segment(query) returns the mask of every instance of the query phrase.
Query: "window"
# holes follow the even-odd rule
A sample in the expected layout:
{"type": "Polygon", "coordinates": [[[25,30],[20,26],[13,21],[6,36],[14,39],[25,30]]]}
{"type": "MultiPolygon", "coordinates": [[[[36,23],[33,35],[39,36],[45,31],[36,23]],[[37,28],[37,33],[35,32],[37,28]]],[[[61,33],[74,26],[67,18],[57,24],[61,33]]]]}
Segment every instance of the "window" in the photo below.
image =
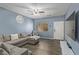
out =
{"type": "Polygon", "coordinates": [[[48,24],[46,23],[39,23],[37,26],[37,30],[40,32],[48,31],[48,24]]]}

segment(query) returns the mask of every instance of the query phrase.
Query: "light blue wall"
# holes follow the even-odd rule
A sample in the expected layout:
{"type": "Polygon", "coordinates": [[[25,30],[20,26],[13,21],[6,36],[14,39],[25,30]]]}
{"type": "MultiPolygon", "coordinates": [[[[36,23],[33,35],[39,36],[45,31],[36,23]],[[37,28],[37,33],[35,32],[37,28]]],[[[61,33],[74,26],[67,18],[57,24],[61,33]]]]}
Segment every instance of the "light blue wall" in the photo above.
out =
{"type": "Polygon", "coordinates": [[[0,34],[7,34],[18,33],[22,32],[31,33],[33,29],[33,20],[29,19],[31,18],[25,17],[24,18],[24,23],[20,24],[16,22],[16,17],[18,14],[10,11],[3,8],[0,8],[0,34]]]}
{"type": "MultiPolygon", "coordinates": [[[[79,43],[73,40],[65,34],[65,38],[67,41],[71,46],[75,54],[79,54],[79,43]]],[[[75,10],[75,12],[79,11],[79,4],[72,4],[69,8],[65,16],[65,21],[75,10]]]]}
{"type": "Polygon", "coordinates": [[[53,17],[43,18],[38,19],[34,19],[34,31],[35,31],[42,37],[53,38],[53,22],[56,21],[64,21],[64,16],[57,16],[53,17]],[[40,23],[46,23],[44,22],[48,23],[48,31],[43,32],[38,32],[38,31],[36,28],[36,25],[40,23]]]}

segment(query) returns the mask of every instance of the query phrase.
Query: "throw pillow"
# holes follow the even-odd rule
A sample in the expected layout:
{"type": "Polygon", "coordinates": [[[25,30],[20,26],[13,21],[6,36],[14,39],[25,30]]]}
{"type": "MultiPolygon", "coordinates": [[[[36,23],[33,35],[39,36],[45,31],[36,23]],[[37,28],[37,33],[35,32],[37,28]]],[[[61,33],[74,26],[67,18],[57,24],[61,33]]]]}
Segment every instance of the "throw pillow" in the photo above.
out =
{"type": "Polygon", "coordinates": [[[3,35],[0,35],[0,42],[3,41],[3,35]]]}
{"type": "Polygon", "coordinates": [[[11,34],[11,40],[15,40],[18,39],[18,34],[11,34]]]}
{"type": "Polygon", "coordinates": [[[10,41],[11,39],[10,35],[3,35],[3,37],[4,43],[6,41],[10,41]]]}

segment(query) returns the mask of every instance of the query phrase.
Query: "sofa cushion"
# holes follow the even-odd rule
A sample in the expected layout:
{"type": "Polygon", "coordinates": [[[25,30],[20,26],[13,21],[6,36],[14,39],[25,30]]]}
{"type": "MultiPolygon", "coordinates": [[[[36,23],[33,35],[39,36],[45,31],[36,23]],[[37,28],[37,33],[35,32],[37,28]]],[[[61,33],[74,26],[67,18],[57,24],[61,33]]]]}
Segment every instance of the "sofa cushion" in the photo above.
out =
{"type": "Polygon", "coordinates": [[[3,41],[3,35],[0,35],[0,42],[3,41]]]}
{"type": "Polygon", "coordinates": [[[5,42],[6,41],[10,41],[11,39],[10,35],[3,35],[3,41],[5,42]]]}
{"type": "Polygon", "coordinates": [[[7,51],[2,48],[0,48],[0,55],[9,55],[7,51]]]}
{"type": "Polygon", "coordinates": [[[18,39],[18,34],[11,34],[11,40],[15,40],[18,39]]]}
{"type": "Polygon", "coordinates": [[[21,34],[21,38],[27,37],[29,35],[26,33],[21,33],[20,36],[21,34]]]}

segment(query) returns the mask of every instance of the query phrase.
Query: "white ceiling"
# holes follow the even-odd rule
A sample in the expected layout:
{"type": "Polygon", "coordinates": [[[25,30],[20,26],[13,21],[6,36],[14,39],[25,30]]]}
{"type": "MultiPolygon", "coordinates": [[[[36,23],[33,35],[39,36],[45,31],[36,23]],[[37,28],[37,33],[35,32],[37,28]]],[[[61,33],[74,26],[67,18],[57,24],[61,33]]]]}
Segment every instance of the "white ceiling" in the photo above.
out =
{"type": "Polygon", "coordinates": [[[21,14],[28,17],[31,17],[31,18],[42,18],[42,17],[50,17],[50,16],[62,16],[62,15],[65,15],[66,12],[67,12],[68,9],[71,4],[70,3],[2,3],[2,4],[0,4],[0,7],[2,7],[22,15],[21,14]],[[39,11],[43,11],[44,13],[39,13],[39,11]],[[34,13],[37,12],[37,14],[34,13]],[[35,10],[36,10],[36,11],[35,10]],[[35,11],[35,12],[34,12],[35,11]]]}

